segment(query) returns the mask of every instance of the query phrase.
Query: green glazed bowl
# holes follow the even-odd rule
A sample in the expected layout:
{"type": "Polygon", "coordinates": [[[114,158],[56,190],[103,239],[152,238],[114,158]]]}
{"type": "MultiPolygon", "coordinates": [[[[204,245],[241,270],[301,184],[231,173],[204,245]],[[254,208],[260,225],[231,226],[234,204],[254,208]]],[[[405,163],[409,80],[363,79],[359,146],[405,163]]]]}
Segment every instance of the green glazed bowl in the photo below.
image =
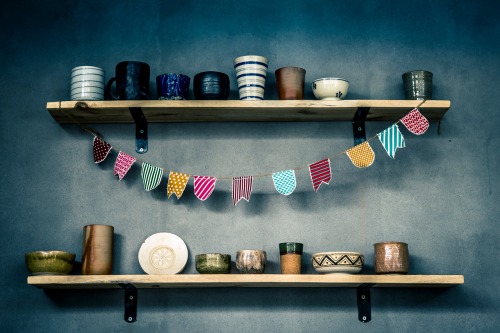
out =
{"type": "Polygon", "coordinates": [[[30,252],[25,254],[25,262],[29,272],[33,275],[68,275],[72,270],[76,254],[55,250],[53,251],[40,251],[30,252]]]}
{"type": "Polygon", "coordinates": [[[196,266],[196,270],[201,274],[227,274],[230,272],[231,264],[231,255],[228,254],[210,253],[208,254],[199,254],[195,256],[196,266]]]}

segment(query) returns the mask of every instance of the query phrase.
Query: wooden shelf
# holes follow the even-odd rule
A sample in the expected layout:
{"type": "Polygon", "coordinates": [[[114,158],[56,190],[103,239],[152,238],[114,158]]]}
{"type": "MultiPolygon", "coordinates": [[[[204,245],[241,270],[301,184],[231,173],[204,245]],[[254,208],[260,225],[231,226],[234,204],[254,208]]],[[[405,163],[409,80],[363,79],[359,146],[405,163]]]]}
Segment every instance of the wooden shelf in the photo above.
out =
{"type": "Polygon", "coordinates": [[[136,288],[180,288],[209,287],[357,287],[367,285],[374,287],[453,287],[464,283],[464,275],[353,275],[335,274],[325,275],[313,274],[309,275],[257,274],[216,274],[212,275],[192,274],[180,274],[178,275],[79,275],[57,276],[28,276],[28,284],[33,286],[50,289],[94,289],[121,288],[125,285],[131,285],[136,288]]]}
{"type": "MultiPolygon", "coordinates": [[[[370,108],[366,121],[396,121],[422,102],[417,100],[349,100],[335,101],[313,100],[275,100],[253,101],[228,100],[220,101],[186,100],[179,101],[149,100],[147,101],[59,101],[47,103],[47,109],[56,121],[60,123],[135,123],[128,108],[141,108],[146,120],[151,123],[158,122],[214,122],[237,121],[251,122],[258,121],[352,121],[358,108],[370,108]]],[[[428,100],[418,108],[424,116],[431,120],[440,120],[451,106],[450,100],[428,100]]]]}

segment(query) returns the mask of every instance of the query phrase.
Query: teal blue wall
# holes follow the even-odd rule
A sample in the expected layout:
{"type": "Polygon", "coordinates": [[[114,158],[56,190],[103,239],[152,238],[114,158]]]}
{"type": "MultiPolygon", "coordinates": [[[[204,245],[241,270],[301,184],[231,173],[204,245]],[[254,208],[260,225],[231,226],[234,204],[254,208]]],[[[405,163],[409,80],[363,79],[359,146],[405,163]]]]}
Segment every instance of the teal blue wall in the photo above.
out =
{"type": "MultiPolygon", "coordinates": [[[[1,273],[0,331],[5,332],[457,332],[500,332],[498,279],[500,174],[498,89],[500,85],[499,5],[490,1],[268,1],[49,1],[14,1],[2,6],[0,15],[1,187],[0,233],[1,273]],[[434,99],[451,99],[452,106],[439,125],[433,122],[425,135],[418,137],[404,130],[407,148],[399,150],[392,161],[377,141],[371,144],[377,156],[373,167],[361,170],[354,167],[345,155],[332,160],[333,181],[314,194],[306,169],[297,172],[298,189],[286,198],[273,189],[270,177],[256,180],[251,200],[232,207],[229,181],[220,180],[212,197],[204,203],[194,197],[191,184],[182,199],[166,198],[166,177],[155,191],[145,192],[137,165],[120,183],[113,176],[114,153],[102,165],[92,163],[92,137],[73,125],[58,125],[46,110],[46,102],[69,99],[70,69],[78,65],[92,65],[104,68],[108,80],[120,60],[139,60],[151,64],[152,98],[156,95],[153,76],[171,71],[192,76],[201,71],[218,70],[231,75],[231,99],[238,97],[232,65],[233,57],[255,53],[269,57],[270,67],[265,99],[277,99],[273,70],[283,66],[299,66],[306,69],[306,99],[313,99],[310,81],[323,76],[345,77],[352,83],[347,99],[404,99],[401,74],[412,69],[426,69],[434,72],[434,99]],[[372,291],[373,320],[366,325],[358,322],[354,289],[193,289],[140,291],[138,321],[130,325],[123,320],[123,294],[119,291],[45,291],[26,285],[25,251],[64,248],[81,258],[82,226],[95,223],[113,224],[116,235],[114,274],[142,274],[136,255],[144,239],[157,231],[178,234],[186,243],[191,256],[183,273],[195,273],[194,254],[212,252],[235,254],[241,248],[261,248],[269,254],[268,274],[279,272],[278,242],[294,240],[305,243],[304,272],[315,273],[309,263],[311,253],[328,250],[354,250],[366,254],[366,273],[373,272],[373,243],[392,240],[409,243],[412,274],[464,274],[466,284],[452,289],[376,289],[372,291]]],[[[353,146],[350,122],[304,123],[208,123],[150,124],[148,154],[136,155],[133,125],[93,125],[112,145],[154,165],[181,172],[225,176],[269,173],[308,164],[353,146]]],[[[392,124],[369,122],[366,129],[369,138],[392,124]]]]}

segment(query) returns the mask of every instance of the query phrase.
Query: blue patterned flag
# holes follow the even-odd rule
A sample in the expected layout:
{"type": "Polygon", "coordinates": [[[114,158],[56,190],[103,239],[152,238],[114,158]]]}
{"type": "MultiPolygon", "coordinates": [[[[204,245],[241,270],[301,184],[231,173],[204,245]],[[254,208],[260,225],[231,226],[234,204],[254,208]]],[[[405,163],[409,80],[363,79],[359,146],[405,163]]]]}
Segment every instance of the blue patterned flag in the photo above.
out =
{"type": "Polygon", "coordinates": [[[150,191],[157,187],[160,183],[162,178],[163,173],[163,169],[160,168],[152,165],[145,162],[144,163],[143,161],[141,170],[141,174],[143,181],[144,187],[146,191],[150,191]]]}
{"type": "Polygon", "coordinates": [[[390,157],[394,159],[397,148],[405,148],[405,143],[404,138],[397,125],[398,124],[393,124],[392,126],[377,134],[380,141],[390,157]]]}
{"type": "Polygon", "coordinates": [[[288,170],[279,172],[272,174],[272,178],[276,189],[279,193],[285,195],[289,195],[295,190],[296,186],[296,179],[294,170],[288,170]]]}

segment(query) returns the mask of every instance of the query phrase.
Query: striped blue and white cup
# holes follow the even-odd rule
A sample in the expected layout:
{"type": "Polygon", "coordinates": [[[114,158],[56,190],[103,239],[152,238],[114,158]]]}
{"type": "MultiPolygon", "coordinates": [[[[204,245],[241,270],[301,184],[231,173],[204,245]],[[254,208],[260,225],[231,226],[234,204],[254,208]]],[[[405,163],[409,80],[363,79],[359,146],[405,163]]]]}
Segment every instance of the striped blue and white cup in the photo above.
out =
{"type": "Polygon", "coordinates": [[[266,57],[255,55],[248,55],[235,58],[233,62],[236,74],[240,100],[263,100],[264,98],[265,83],[266,79],[268,64],[268,60],[266,57]]]}
{"type": "Polygon", "coordinates": [[[71,74],[71,90],[70,92],[71,100],[104,100],[104,70],[98,67],[92,66],[79,66],[72,69],[71,74]]]}

